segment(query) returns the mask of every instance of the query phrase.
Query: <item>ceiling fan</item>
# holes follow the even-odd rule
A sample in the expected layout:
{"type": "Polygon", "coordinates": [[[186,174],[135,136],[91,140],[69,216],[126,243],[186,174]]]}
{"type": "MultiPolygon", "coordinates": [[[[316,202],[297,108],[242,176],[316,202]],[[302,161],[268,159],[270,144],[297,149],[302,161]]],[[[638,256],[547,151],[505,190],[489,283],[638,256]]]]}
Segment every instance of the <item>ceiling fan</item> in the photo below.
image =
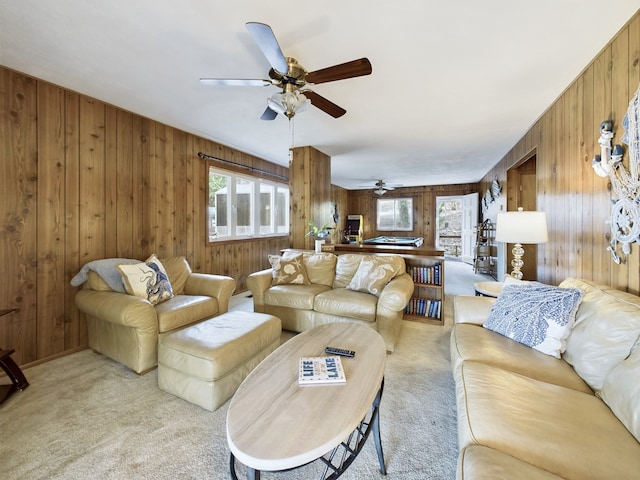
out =
{"type": "Polygon", "coordinates": [[[379,180],[375,183],[375,187],[373,190],[373,192],[380,196],[384,195],[387,191],[391,191],[398,187],[402,186],[400,185],[389,185],[385,183],[381,178],[380,180],[379,180]]]}
{"type": "Polygon", "coordinates": [[[304,111],[312,105],[335,118],[339,118],[346,113],[346,110],[311,90],[304,88],[307,84],[318,84],[367,75],[371,74],[372,70],[371,64],[367,58],[362,58],[348,62],[309,72],[293,57],[285,57],[270,26],[264,23],[248,22],[246,27],[269,62],[272,68],[268,71],[269,79],[240,79],[218,78],[201,78],[200,82],[207,85],[226,86],[275,86],[281,89],[281,93],[277,93],[268,99],[268,105],[261,117],[262,120],[273,120],[280,113],[291,119],[295,114],[304,111]]]}

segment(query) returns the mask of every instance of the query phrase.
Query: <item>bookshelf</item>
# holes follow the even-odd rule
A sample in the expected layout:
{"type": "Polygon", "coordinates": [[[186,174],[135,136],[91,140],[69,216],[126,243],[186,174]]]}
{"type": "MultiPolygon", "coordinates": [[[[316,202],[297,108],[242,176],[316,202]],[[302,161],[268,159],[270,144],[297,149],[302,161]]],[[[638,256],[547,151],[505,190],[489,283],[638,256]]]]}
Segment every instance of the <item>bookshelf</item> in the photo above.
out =
{"type": "Polygon", "coordinates": [[[412,278],[414,282],[414,293],[405,310],[404,319],[414,321],[439,325],[444,325],[444,283],[445,279],[444,262],[444,257],[409,255],[403,255],[407,268],[407,272],[412,278]]]}

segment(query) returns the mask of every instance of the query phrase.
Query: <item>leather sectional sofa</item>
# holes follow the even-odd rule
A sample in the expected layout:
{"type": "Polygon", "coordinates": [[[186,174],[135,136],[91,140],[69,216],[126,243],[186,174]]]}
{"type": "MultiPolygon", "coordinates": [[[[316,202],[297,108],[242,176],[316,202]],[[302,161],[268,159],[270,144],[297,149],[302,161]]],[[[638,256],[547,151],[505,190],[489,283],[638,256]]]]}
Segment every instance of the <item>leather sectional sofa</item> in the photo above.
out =
{"type": "Polygon", "coordinates": [[[458,422],[459,460],[457,476],[458,480],[487,479],[552,480],[639,479],[640,473],[640,298],[590,281],[568,278],[559,287],[581,289],[584,293],[575,312],[575,320],[566,339],[566,349],[559,359],[483,327],[507,289],[497,298],[459,296],[454,298],[454,324],[450,338],[452,366],[456,385],[458,422]]]}
{"type": "Polygon", "coordinates": [[[414,285],[411,277],[407,274],[404,259],[397,255],[377,255],[317,253],[304,253],[292,251],[280,256],[270,256],[272,268],[253,273],[247,277],[247,284],[253,296],[255,312],[266,313],[279,317],[285,330],[301,332],[321,324],[350,321],[367,325],[377,330],[383,338],[389,352],[393,352],[401,328],[404,310],[413,293],[414,285]],[[291,268],[293,273],[285,279],[277,271],[282,260],[288,264],[282,269],[291,268]],[[294,258],[302,259],[302,271],[296,270],[299,263],[294,258]]]}

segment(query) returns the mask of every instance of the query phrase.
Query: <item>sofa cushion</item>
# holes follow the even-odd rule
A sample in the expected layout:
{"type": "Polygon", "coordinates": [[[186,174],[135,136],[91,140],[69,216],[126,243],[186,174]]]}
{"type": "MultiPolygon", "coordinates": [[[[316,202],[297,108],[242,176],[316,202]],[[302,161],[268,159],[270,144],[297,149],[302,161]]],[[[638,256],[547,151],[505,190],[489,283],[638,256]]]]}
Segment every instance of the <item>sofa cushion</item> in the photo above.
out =
{"type": "Polygon", "coordinates": [[[171,331],[214,316],[219,313],[219,305],[217,299],[212,297],[195,295],[177,295],[155,306],[155,308],[158,319],[158,332],[162,333],[171,331]]]}
{"type": "Polygon", "coordinates": [[[625,360],[612,369],[605,378],[600,395],[614,413],[640,443],[640,345],[636,345],[635,351],[625,360]]]}
{"type": "Polygon", "coordinates": [[[566,479],[580,480],[613,479],[635,479],[640,471],[640,445],[598,397],[526,377],[495,367],[467,360],[455,373],[457,402],[459,443],[461,448],[471,444],[478,444],[493,448],[566,479]]]}
{"type": "Polygon", "coordinates": [[[458,464],[457,478],[463,480],[557,480],[564,480],[560,477],[550,473],[542,469],[529,464],[497,450],[479,445],[469,445],[462,450],[459,457],[458,464]]]}
{"type": "Polygon", "coordinates": [[[272,266],[272,285],[285,285],[290,284],[301,285],[305,285],[310,283],[303,261],[303,254],[301,253],[295,255],[285,257],[274,255],[269,255],[269,261],[272,266]]]}
{"type": "Polygon", "coordinates": [[[162,264],[154,254],[149,257],[146,261],[134,264],[123,264],[116,267],[122,276],[125,287],[128,294],[137,296],[146,299],[153,305],[160,303],[174,296],[174,294],[167,273],[162,264]]]}
{"type": "Polygon", "coordinates": [[[506,285],[491,310],[488,318],[483,327],[531,347],[543,353],[559,358],[566,347],[566,340],[575,321],[575,315],[583,294],[582,290],[575,288],[562,288],[541,284],[536,282],[524,285],[506,285]]]}
{"type": "Polygon", "coordinates": [[[309,285],[275,285],[266,290],[264,294],[264,300],[265,304],[269,305],[285,307],[301,310],[313,310],[314,306],[314,300],[317,295],[331,288],[324,285],[319,285],[311,284],[309,285]]]}
{"type": "MultiPolygon", "coordinates": [[[[471,360],[505,369],[525,376],[587,393],[593,393],[589,387],[573,369],[570,365],[561,359],[550,356],[496,333],[473,324],[457,324],[453,327],[450,339],[451,357],[454,370],[459,367],[462,362],[471,360]]],[[[479,299],[487,297],[474,297],[479,299]]]]}
{"type": "Polygon", "coordinates": [[[355,274],[346,288],[352,290],[369,293],[379,297],[386,284],[393,278],[400,273],[404,272],[405,268],[404,262],[402,258],[397,256],[369,256],[361,261],[355,274]]]}
{"type": "Polygon", "coordinates": [[[88,287],[95,291],[113,291],[106,282],[97,272],[93,271],[87,271],[87,279],[88,287]]]}
{"type": "Polygon", "coordinates": [[[563,357],[596,392],[601,389],[605,378],[612,369],[630,355],[632,349],[640,337],[640,297],[589,281],[572,278],[568,278],[560,284],[562,286],[580,288],[586,292],[577,313],[575,325],[567,341],[567,348],[563,357]]]}
{"type": "Polygon", "coordinates": [[[333,284],[333,288],[346,288],[355,274],[362,260],[368,256],[360,254],[344,254],[337,257],[335,276],[333,284]]]}
{"type": "Polygon", "coordinates": [[[477,296],[465,295],[455,295],[453,298],[453,303],[454,323],[468,323],[482,326],[487,319],[491,310],[496,301],[496,297],[477,296]]]}
{"type": "Polygon", "coordinates": [[[186,282],[192,271],[189,264],[184,256],[180,256],[160,260],[166,271],[174,293],[174,295],[183,295],[186,282]]]}
{"type": "Polygon", "coordinates": [[[315,297],[314,304],[314,309],[316,312],[369,321],[376,321],[376,310],[378,298],[375,296],[367,293],[359,292],[342,288],[343,289],[333,289],[319,294],[315,297]]]}
{"type": "Polygon", "coordinates": [[[311,254],[305,253],[303,256],[303,260],[307,275],[309,279],[310,283],[324,285],[331,287],[334,281],[337,259],[336,255],[329,253],[315,253],[311,254]]]}

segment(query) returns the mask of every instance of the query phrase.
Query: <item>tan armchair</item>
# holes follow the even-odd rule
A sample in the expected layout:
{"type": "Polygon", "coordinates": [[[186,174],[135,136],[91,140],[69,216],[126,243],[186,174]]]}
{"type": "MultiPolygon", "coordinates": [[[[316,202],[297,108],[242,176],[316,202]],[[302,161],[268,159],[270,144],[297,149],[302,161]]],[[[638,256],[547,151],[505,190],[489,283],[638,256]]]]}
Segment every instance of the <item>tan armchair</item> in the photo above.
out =
{"type": "Polygon", "coordinates": [[[211,274],[193,273],[184,256],[170,259],[161,260],[173,289],[174,297],[153,306],[148,300],[132,295],[115,291],[94,271],[88,271],[82,289],[76,293],[75,302],[80,311],[86,315],[89,347],[123,364],[139,374],[144,374],[157,366],[158,339],[169,333],[228,311],[229,300],[236,287],[235,280],[231,277],[211,274]]]}

